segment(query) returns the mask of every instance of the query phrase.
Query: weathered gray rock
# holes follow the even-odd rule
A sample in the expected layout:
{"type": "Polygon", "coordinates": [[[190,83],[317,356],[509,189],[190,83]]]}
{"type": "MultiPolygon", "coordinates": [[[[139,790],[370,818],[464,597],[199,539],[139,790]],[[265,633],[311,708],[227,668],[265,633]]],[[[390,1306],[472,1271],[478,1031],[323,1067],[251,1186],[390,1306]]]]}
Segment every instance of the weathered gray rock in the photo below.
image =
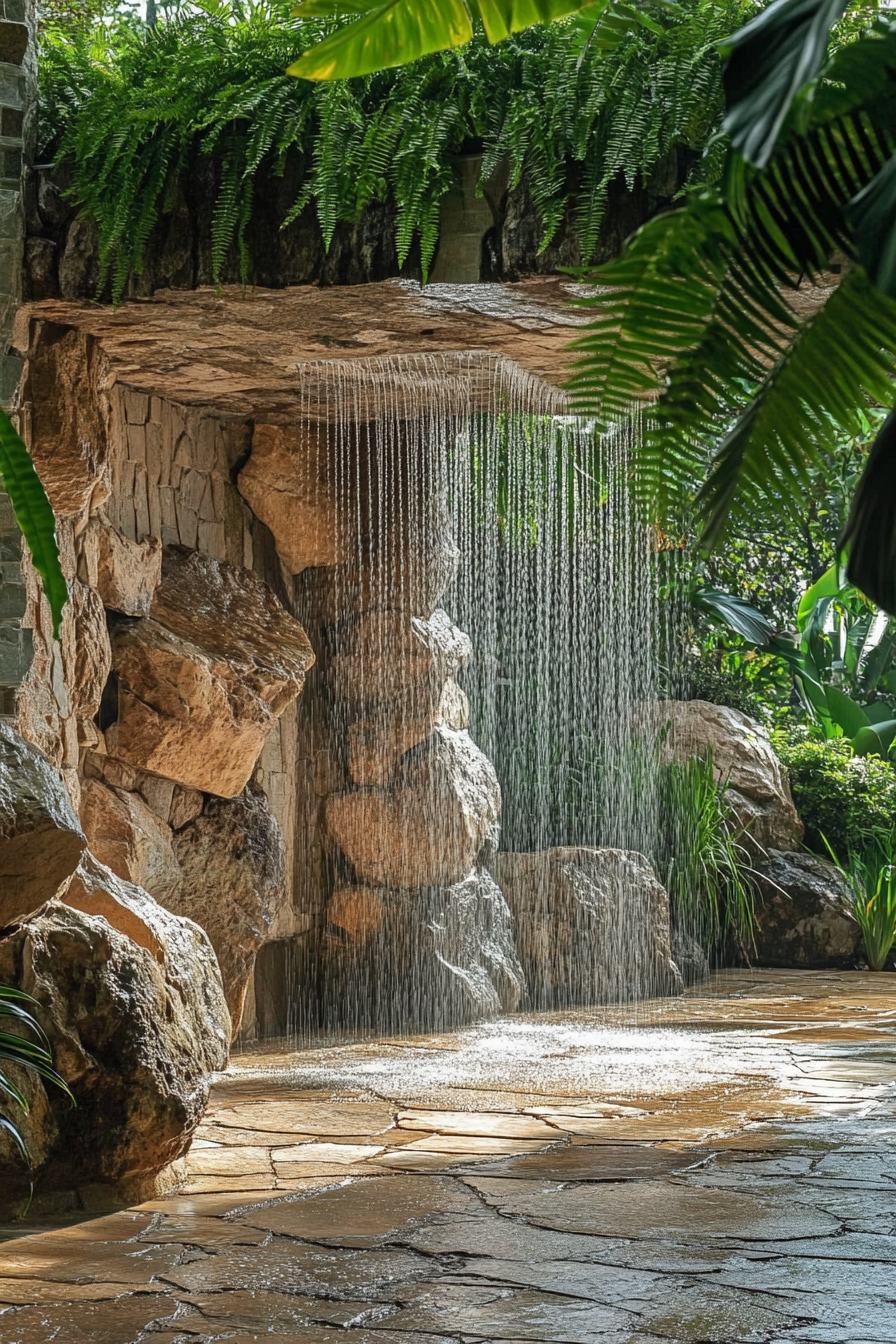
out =
{"type": "Polygon", "coordinates": [[[527,981],[532,1005],[538,1009],[617,1001],[679,991],[683,982],[672,957],[668,893],[657,879],[647,859],[639,853],[612,849],[561,848],[529,853],[502,852],[497,856],[496,877],[514,917],[519,955],[527,981]]]}
{"type": "Polygon", "coordinates": [[[658,726],[669,722],[671,730],[664,740],[663,749],[667,758],[686,760],[695,755],[703,757],[711,747],[716,778],[728,781],[727,800],[742,830],[741,841],[753,841],[761,849],[797,850],[802,839],[803,828],[793,803],[785,773],[771,746],[767,732],[759,723],[737,710],[700,700],[685,701],[663,700],[655,706],[658,726]]]}
{"type": "Polygon", "coordinates": [[[0,927],[31,913],[53,895],[59,886],[77,867],[87,843],[60,774],[43,756],[9,725],[0,723],[0,927]]]}
{"type": "Polygon", "coordinates": [[[224,797],[235,797],[245,788],[274,721],[299,694],[314,656],[301,624],[286,612],[271,589],[251,571],[174,546],[164,552],[162,581],[153,598],[151,619],[124,623],[114,632],[113,661],[118,681],[117,719],[105,732],[109,755],[185,786],[224,797]]]}
{"type": "Polygon", "coordinates": [[[493,766],[465,732],[438,726],[419,748],[405,756],[393,788],[370,788],[330,796],[326,812],[328,830],[363,882],[386,887],[449,886],[467,877],[485,846],[496,843],[501,791],[493,766]]]}
{"type": "Polygon", "coordinates": [[[761,901],[757,911],[756,965],[775,967],[797,967],[811,969],[854,967],[864,954],[862,931],[849,909],[846,883],[833,863],[807,853],[771,850],[755,864],[761,901]]]}
{"type": "Polygon", "coordinates": [[[455,886],[408,891],[343,887],[336,890],[328,907],[329,927],[323,942],[325,999],[327,1017],[358,1029],[374,1029],[385,1033],[410,1030],[438,1030],[516,1010],[525,996],[525,982],[514,944],[512,918],[501,891],[487,872],[476,871],[455,886]]]}
{"type": "Polygon", "coordinates": [[[215,957],[208,938],[198,926],[164,911],[147,895],[87,858],[73,879],[71,899],[103,913],[89,913],[59,901],[49,902],[0,942],[0,979],[26,990],[41,1006],[39,1017],[52,1045],[56,1067],[78,1100],[75,1110],[51,1087],[44,1131],[49,1129],[39,1181],[44,1188],[81,1182],[140,1183],[183,1154],[207,1102],[211,1073],[226,1064],[231,1026],[215,957]],[[140,944],[113,926],[112,919],[142,934],[140,944]]]}
{"type": "Polygon", "coordinates": [[[264,941],[286,897],[283,839],[278,824],[269,811],[263,792],[251,784],[237,800],[207,799],[203,811],[175,832],[172,846],[182,874],[178,887],[163,898],[168,909],[195,920],[208,934],[218,958],[235,1033],[239,1026],[248,983],[253,971],[257,949],[264,941]]]}

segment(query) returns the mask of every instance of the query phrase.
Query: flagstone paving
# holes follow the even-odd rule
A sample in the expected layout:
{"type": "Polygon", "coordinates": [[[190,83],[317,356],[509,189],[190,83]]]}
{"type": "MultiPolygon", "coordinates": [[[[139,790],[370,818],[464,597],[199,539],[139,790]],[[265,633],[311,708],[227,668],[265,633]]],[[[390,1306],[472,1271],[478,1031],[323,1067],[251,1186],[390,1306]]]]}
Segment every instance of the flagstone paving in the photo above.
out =
{"type": "Polygon", "coordinates": [[[168,1176],[179,1188],[136,1208],[91,1217],[86,1210],[5,1227],[0,1252],[0,1342],[9,1344],[195,1344],[270,1340],[275,1344],[470,1344],[492,1340],[582,1344],[896,1344],[896,976],[848,973],[728,972],[683,999],[613,1011],[519,1017],[442,1037],[335,1045],[294,1052],[277,1047],[238,1056],[214,1089],[212,1104],[186,1161],[168,1176]]]}

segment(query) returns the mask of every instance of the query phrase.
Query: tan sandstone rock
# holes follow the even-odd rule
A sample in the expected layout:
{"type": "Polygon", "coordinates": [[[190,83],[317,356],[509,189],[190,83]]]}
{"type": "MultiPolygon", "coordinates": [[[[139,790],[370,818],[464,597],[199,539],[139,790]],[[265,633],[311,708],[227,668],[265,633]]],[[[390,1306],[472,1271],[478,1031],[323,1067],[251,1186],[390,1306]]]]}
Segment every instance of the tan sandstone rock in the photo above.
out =
{"type": "Polygon", "coordinates": [[[179,886],[181,873],[172,845],[172,832],[138,793],[112,788],[94,779],[88,778],[82,781],[80,817],[92,853],[118,877],[142,887],[162,904],[179,886]]]}
{"type": "Polygon", "coordinates": [[[120,530],[98,518],[92,518],[80,543],[79,576],[97,592],[105,608],[133,616],[149,616],[153,595],[161,580],[162,564],[162,547],[158,537],[149,537],[140,543],[129,540],[120,530]]]}
{"type": "Polygon", "coordinates": [[[469,727],[469,703],[465,693],[453,679],[449,678],[437,699],[429,695],[426,687],[390,701],[381,702],[371,707],[365,717],[349,724],[346,734],[349,776],[354,783],[365,786],[386,784],[390,781],[401,757],[423,741],[437,725],[457,730],[469,727]]]}
{"type": "Polygon", "coordinates": [[[456,627],[444,611],[436,610],[428,620],[397,611],[372,611],[347,621],[339,632],[337,652],[331,661],[329,675],[336,695],[351,702],[364,703],[391,699],[411,691],[428,693],[437,704],[446,681],[468,664],[472,655],[472,645],[468,636],[456,627]]]}
{"type": "Polygon", "coordinates": [[[797,850],[802,841],[803,829],[792,800],[785,772],[771,746],[767,731],[759,723],[737,710],[700,700],[686,701],[663,700],[655,706],[658,724],[670,723],[671,731],[664,741],[663,750],[667,759],[688,760],[692,755],[704,756],[711,747],[716,778],[729,782],[726,797],[743,832],[741,839],[754,841],[760,849],[797,850]]]}
{"type": "Polygon", "coordinates": [[[288,569],[295,574],[308,567],[336,565],[346,559],[346,548],[351,536],[351,528],[339,528],[336,503],[337,492],[331,481],[332,470],[326,428],[315,426],[310,435],[306,429],[259,423],[254,427],[251,455],[238,476],[238,488],[258,519],[270,528],[276,542],[278,553],[288,569]]]}
{"type": "Polygon", "coordinates": [[[515,919],[517,946],[529,988],[531,1006],[540,1009],[619,1001],[679,990],[682,981],[672,957],[669,898],[646,858],[638,853],[613,849],[558,848],[530,853],[501,852],[497,857],[496,877],[515,919]]]}
{"type": "Polygon", "coordinates": [[[59,326],[51,322],[40,322],[32,333],[33,342],[27,370],[24,399],[31,402],[30,454],[57,515],[74,515],[103,501],[108,491],[107,472],[108,435],[102,400],[97,394],[97,385],[105,376],[106,360],[96,341],[85,332],[59,326]]]}
{"type": "Polygon", "coordinates": [[[172,843],[181,874],[180,884],[163,899],[168,909],[197,921],[208,934],[218,958],[235,1033],[239,1026],[247,987],[253,971],[257,949],[264,941],[286,897],[283,839],[277,822],[270,814],[263,793],[253,783],[236,800],[206,799],[203,811],[175,832],[172,843]]]}
{"type": "Polygon", "coordinates": [[[115,929],[139,946],[145,948],[158,960],[165,960],[165,946],[157,926],[165,921],[157,911],[147,892],[136,884],[123,880],[88,851],[73,875],[60,889],[56,898],[65,904],[86,914],[101,916],[115,929]]]}
{"type": "MultiPolygon", "coordinates": [[[[76,1109],[52,1087],[48,1095],[57,1135],[49,1144],[39,1179],[43,1188],[66,1187],[82,1182],[140,1182],[184,1154],[207,1101],[211,1073],[226,1065],[231,1027],[215,957],[207,936],[197,925],[170,914],[133,886],[125,895],[128,905],[151,930],[159,949],[155,952],[119,932],[105,914],[85,913],[59,901],[49,902],[0,942],[0,979],[21,988],[36,998],[58,1069],[77,1099],[76,1109]]],[[[123,899],[112,875],[88,866],[82,881],[88,889],[108,884],[110,902],[117,904],[123,899]]]]}
{"type": "Polygon", "coordinates": [[[245,788],[274,720],[299,694],[314,656],[301,625],[285,611],[269,587],[248,570],[174,547],[165,550],[162,582],[154,597],[151,619],[122,623],[113,634],[113,662],[119,684],[117,721],[105,732],[109,755],[187,787],[233,798],[245,788]]]}
{"type": "Polygon", "coordinates": [[[61,776],[36,748],[27,743],[11,726],[0,723],[0,927],[29,914],[54,895],[61,882],[68,878],[77,867],[87,843],[61,776]]]}
{"type": "Polygon", "coordinates": [[[450,886],[469,875],[479,854],[488,843],[496,841],[501,792],[493,766],[465,732],[437,727],[421,747],[406,757],[396,783],[392,788],[370,788],[331,796],[326,803],[327,829],[363,881],[386,887],[450,886]]]}
{"type": "Polygon", "coordinates": [[[73,620],[72,628],[73,655],[67,659],[66,678],[71,709],[78,718],[90,720],[97,714],[111,668],[111,648],[103,605],[97,593],[85,583],[75,579],[70,586],[70,609],[73,620]]]}

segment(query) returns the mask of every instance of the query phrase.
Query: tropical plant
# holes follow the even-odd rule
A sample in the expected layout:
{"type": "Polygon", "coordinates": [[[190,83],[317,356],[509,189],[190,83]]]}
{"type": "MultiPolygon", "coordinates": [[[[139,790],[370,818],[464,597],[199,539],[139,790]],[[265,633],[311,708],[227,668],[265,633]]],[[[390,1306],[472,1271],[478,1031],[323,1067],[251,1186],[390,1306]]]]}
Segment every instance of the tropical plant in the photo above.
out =
{"type": "MultiPolygon", "coordinates": [[[[0,1029],[0,1062],[28,1070],[44,1080],[62,1089],[74,1104],[74,1099],[67,1085],[54,1068],[50,1043],[31,1010],[39,1006],[34,999],[22,991],[7,985],[0,984],[0,1022],[6,1018],[16,1030],[0,1029]]],[[[27,1115],[29,1108],[27,1098],[21,1088],[8,1073],[0,1068],[0,1107],[7,1107],[11,1103],[27,1115]]],[[[28,1149],[17,1125],[0,1108],[0,1129],[10,1136],[26,1162],[30,1164],[28,1149]]]]}
{"type": "Polygon", "coordinates": [[[751,867],[748,853],[736,838],[736,828],[726,801],[727,781],[717,780],[711,750],[704,759],[696,755],[683,762],[672,761],[664,767],[661,785],[661,812],[663,831],[655,863],[658,872],[664,873],[675,923],[720,956],[734,948],[747,962],[755,944],[755,892],[750,880],[751,867]]]}
{"type": "Polygon", "coordinates": [[[858,755],[885,754],[896,737],[896,621],[874,607],[843,575],[839,565],[834,565],[804,594],[797,611],[798,646],[794,652],[785,651],[807,709],[828,738],[845,736],[858,755]]]}
{"type": "MultiPolygon", "coordinates": [[[[896,183],[896,26],[882,12],[855,40],[830,50],[830,34],[846,8],[845,0],[778,0],[726,44],[727,149],[722,186],[693,193],[682,209],[652,220],[637,233],[623,256],[598,274],[603,292],[590,300],[598,315],[578,345],[584,357],[573,382],[580,404],[610,420],[627,415],[633,400],[653,398],[650,426],[639,455],[643,493],[658,510],[695,490],[707,544],[716,543],[732,515],[752,523],[771,506],[798,516],[811,465],[824,466],[844,433],[854,435],[868,400],[890,406],[896,357],[896,264],[892,264],[892,183],[896,183]],[[728,427],[719,443],[716,427],[728,427]]],[[[896,610],[896,513],[892,505],[896,454],[896,421],[889,418],[879,432],[857,491],[844,536],[850,545],[849,572],[852,581],[887,610],[896,610]]]]}
{"type": "Polygon", "coordinates": [[[372,73],[450,48],[466,45],[474,37],[474,22],[479,21],[489,43],[500,43],[519,31],[541,23],[548,23],[582,10],[595,10],[595,0],[385,0],[301,0],[295,11],[298,16],[337,19],[351,13],[356,20],[325,38],[291,65],[288,73],[310,80],[345,79],[372,73]]]}
{"type": "Polygon", "coordinates": [[[826,855],[826,839],[838,854],[864,851],[876,833],[890,831],[896,816],[896,773],[890,763],[874,755],[858,757],[845,738],[823,739],[818,728],[803,724],[793,724],[772,731],[772,746],[787,770],[795,806],[805,826],[805,844],[814,851],[826,855]]]}
{"type": "Polygon", "coordinates": [[[44,592],[51,609],[54,633],[58,637],[63,608],[68,597],[68,587],[62,571],[56,535],[56,525],[52,507],[29,453],[6,412],[0,408],[0,482],[9,498],[18,525],[26,540],[34,566],[42,580],[44,592]]]}
{"type": "Polygon", "coordinates": [[[41,51],[41,156],[72,165],[76,201],[97,222],[102,279],[110,274],[113,300],[123,295],[129,275],[140,273],[149,232],[173,201],[180,173],[197,169],[204,156],[212,156],[219,172],[212,228],[212,264],[217,280],[235,242],[246,281],[251,275],[246,233],[252,214],[255,182],[261,174],[284,175],[289,157],[301,167],[296,197],[284,205],[283,228],[313,204],[327,248],[340,221],[353,222],[372,201],[394,201],[398,261],[405,265],[417,240],[425,279],[437,245],[440,201],[453,182],[452,157],[464,147],[482,149],[485,182],[506,163],[511,190],[526,176],[545,249],[572,210],[579,251],[585,261],[597,252],[611,181],[622,172],[631,186],[681,151],[697,176],[709,170],[699,155],[722,114],[720,63],[713,44],[746,12],[740,0],[684,0],[669,12],[651,0],[657,16],[609,46],[594,42],[583,55],[581,31],[569,21],[527,31],[494,48],[480,34],[461,52],[429,57],[402,69],[328,85],[290,79],[282,71],[297,43],[324,31],[320,20],[288,22],[277,5],[238,6],[223,1],[146,28],[129,23],[98,26],[89,34],[48,30],[41,51]]]}
{"type": "Polygon", "coordinates": [[[896,940],[896,834],[890,833],[877,833],[864,851],[849,853],[846,865],[841,864],[833,850],[828,848],[850,891],[852,911],[862,931],[869,970],[883,971],[896,940]]]}

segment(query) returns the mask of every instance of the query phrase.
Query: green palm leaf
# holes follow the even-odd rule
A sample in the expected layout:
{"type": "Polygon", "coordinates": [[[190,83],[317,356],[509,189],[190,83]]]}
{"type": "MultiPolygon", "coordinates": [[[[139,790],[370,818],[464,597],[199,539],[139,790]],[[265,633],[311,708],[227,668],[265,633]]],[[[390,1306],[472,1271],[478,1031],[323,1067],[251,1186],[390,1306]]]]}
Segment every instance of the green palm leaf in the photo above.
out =
{"type": "Polygon", "coordinates": [[[468,0],[390,0],[380,4],[361,3],[357,0],[304,0],[293,12],[298,17],[337,17],[357,13],[357,21],[340,28],[308,51],[289,67],[288,73],[305,79],[324,80],[352,78],[408,63],[423,56],[467,44],[473,37],[473,18],[481,19],[489,42],[499,42],[518,31],[539,23],[546,23],[606,2],[606,0],[468,0]]]}
{"type": "Polygon", "coordinates": [[[724,124],[734,147],[748,161],[761,168],[769,162],[786,116],[794,99],[807,82],[817,75],[825,59],[830,29],[843,16],[848,0],[776,0],[773,4],[723,45],[723,53],[729,53],[724,75],[728,109],[724,124]]]}
{"type": "Polygon", "coordinates": [[[62,612],[68,597],[68,588],[61,569],[53,510],[27,449],[6,413],[0,408],[0,479],[9,498],[19,526],[26,540],[35,568],[42,579],[44,591],[52,612],[54,635],[58,637],[62,612]]]}

